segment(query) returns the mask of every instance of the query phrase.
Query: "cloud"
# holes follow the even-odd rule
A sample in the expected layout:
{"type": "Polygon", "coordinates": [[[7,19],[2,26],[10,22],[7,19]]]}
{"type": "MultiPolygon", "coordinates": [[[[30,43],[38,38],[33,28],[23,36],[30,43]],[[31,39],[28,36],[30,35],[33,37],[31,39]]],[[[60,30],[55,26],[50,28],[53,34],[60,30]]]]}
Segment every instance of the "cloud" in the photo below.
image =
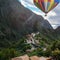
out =
{"type": "Polygon", "coordinates": [[[34,12],[35,13],[39,15],[41,15],[50,22],[50,23],[53,27],[54,29],[56,25],[56,27],[59,26],[60,26],[60,3],[58,6],[48,13],[47,17],[45,17],[43,12],[34,5],[33,0],[19,0],[22,4],[23,5],[27,8],[34,12]]]}
{"type": "Polygon", "coordinates": [[[49,16],[49,20],[51,24],[56,26],[60,26],[60,3],[53,11],[57,14],[54,16],[49,16]]]}

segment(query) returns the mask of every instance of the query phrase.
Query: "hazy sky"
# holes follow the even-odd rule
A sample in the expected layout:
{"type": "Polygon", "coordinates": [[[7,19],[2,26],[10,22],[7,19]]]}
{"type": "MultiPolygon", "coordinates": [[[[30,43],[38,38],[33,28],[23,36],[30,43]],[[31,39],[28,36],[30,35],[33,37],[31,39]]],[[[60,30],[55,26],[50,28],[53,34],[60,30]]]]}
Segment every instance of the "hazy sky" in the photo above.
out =
{"type": "Polygon", "coordinates": [[[58,26],[60,26],[60,4],[58,4],[58,6],[48,13],[47,17],[45,17],[45,14],[39,9],[34,5],[33,0],[19,0],[22,4],[23,5],[27,8],[34,12],[35,13],[39,15],[41,15],[50,22],[54,29],[55,28],[58,26]]]}

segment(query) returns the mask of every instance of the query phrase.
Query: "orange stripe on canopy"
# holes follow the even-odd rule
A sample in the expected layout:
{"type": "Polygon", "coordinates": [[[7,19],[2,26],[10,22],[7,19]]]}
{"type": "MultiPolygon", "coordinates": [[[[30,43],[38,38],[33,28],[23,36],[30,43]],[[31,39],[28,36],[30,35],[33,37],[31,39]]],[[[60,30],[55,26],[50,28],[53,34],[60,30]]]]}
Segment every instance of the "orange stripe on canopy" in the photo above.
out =
{"type": "Polygon", "coordinates": [[[51,0],[48,0],[48,2],[51,2],[51,0]]]}

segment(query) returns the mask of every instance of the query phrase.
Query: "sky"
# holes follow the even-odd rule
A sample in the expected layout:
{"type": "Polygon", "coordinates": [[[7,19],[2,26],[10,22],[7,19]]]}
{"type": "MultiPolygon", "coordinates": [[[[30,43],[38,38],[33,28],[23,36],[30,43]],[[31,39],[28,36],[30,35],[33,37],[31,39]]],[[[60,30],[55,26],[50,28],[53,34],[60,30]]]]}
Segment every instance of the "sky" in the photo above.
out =
{"type": "Polygon", "coordinates": [[[42,15],[44,18],[48,20],[54,29],[56,29],[59,25],[60,27],[60,3],[52,10],[48,13],[47,17],[45,17],[45,14],[39,9],[34,5],[33,0],[19,0],[19,3],[20,1],[22,5],[29,9],[33,12],[38,15],[42,15]]]}

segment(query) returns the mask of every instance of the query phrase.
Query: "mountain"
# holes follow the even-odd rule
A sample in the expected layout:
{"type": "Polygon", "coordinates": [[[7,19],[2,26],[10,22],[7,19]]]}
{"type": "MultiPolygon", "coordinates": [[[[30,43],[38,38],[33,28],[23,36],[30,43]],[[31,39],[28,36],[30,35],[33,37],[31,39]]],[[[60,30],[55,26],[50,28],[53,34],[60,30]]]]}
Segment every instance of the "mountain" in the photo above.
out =
{"type": "Polygon", "coordinates": [[[59,26],[54,30],[60,34],[60,26],[59,26]]]}
{"type": "Polygon", "coordinates": [[[7,47],[5,46],[10,46],[8,44],[12,45],[13,44],[17,42],[15,41],[17,41],[21,38],[19,37],[23,37],[23,36],[34,32],[38,32],[39,31],[40,32],[40,36],[42,39],[49,40],[54,40],[55,38],[53,34],[54,32],[52,31],[54,31],[52,27],[49,22],[42,17],[43,16],[37,15],[28,9],[23,6],[18,0],[10,0],[4,1],[6,0],[0,0],[0,39],[1,43],[0,41],[1,47],[3,46],[7,47]],[[5,43],[7,44],[4,44],[5,43]]]}
{"type": "MultiPolygon", "coordinates": [[[[29,34],[37,32],[39,32],[39,34],[36,34],[35,37],[31,37],[30,39],[31,41],[31,38],[38,41],[39,39],[39,44],[35,45],[36,46],[40,47],[35,51],[35,49],[33,52],[29,53],[26,54],[32,55],[36,55],[34,54],[41,56],[39,55],[43,56],[42,55],[46,56],[50,56],[52,54],[49,54],[53,52],[51,50],[51,46],[53,46],[52,48],[54,49],[58,49],[56,48],[60,49],[60,27],[59,27],[55,30],[54,30],[48,21],[41,16],[39,15],[37,15],[28,9],[23,6],[18,0],[0,0],[0,60],[12,60],[9,58],[11,58],[25,54],[26,52],[26,50],[31,49],[31,45],[27,44],[26,41],[28,38],[25,36],[29,36],[27,37],[31,36],[29,34]],[[47,48],[46,51],[45,53],[45,49],[43,52],[42,50],[43,48],[47,48]]],[[[60,52],[59,49],[58,51],[60,52]]],[[[60,60],[60,59],[56,59],[59,60],[60,60]]],[[[35,44],[31,44],[33,45],[35,44]]],[[[58,52],[56,53],[58,54],[58,52]]],[[[58,56],[60,55],[56,55],[58,56]]]]}
{"type": "MultiPolygon", "coordinates": [[[[51,25],[50,24],[47,20],[43,20],[45,19],[41,16],[34,14],[34,13],[23,6],[21,4],[18,0],[11,0],[3,1],[5,0],[0,0],[0,4],[1,8],[0,6],[0,11],[1,15],[0,13],[1,17],[1,20],[4,25],[5,22],[6,27],[8,23],[9,27],[11,27],[11,29],[13,29],[17,31],[19,33],[25,33],[23,32],[27,30],[28,32],[31,31],[31,32],[35,29],[32,29],[36,26],[34,26],[36,23],[37,22],[38,23],[40,28],[43,28],[41,27],[52,29],[51,25]],[[28,23],[27,21],[28,19],[28,23]],[[26,28],[25,29],[25,27],[26,27],[26,28]]],[[[36,27],[36,28],[37,28],[38,27],[36,27]]],[[[38,30],[39,30],[39,29],[38,28],[38,30]]]]}
{"type": "Polygon", "coordinates": [[[54,34],[59,41],[60,39],[60,26],[58,27],[54,30],[54,34]]]}

